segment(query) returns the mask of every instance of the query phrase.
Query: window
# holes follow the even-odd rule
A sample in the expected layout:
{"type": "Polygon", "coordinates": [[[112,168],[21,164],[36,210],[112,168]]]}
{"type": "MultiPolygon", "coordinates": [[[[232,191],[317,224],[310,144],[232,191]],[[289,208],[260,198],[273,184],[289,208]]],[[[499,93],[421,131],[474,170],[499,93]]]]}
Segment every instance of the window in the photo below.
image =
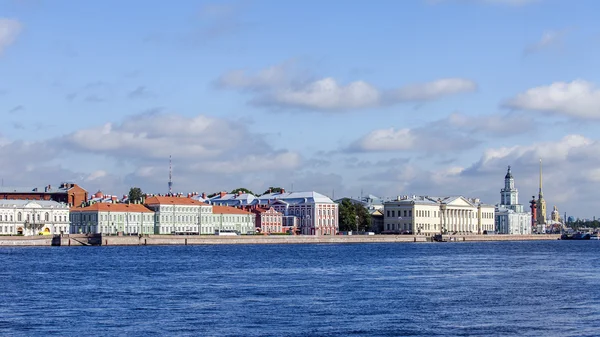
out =
{"type": "Polygon", "coordinates": [[[45,221],[49,221],[49,213],[46,212],[45,215],[45,221]]]}

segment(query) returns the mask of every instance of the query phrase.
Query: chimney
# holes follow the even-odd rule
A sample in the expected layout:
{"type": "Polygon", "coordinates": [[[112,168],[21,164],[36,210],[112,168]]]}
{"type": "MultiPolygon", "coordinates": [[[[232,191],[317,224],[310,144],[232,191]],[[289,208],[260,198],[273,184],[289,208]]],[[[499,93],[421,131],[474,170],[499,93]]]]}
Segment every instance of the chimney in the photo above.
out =
{"type": "Polygon", "coordinates": [[[271,194],[272,193],[272,189],[270,188],[269,187],[268,193],[271,194]]]}
{"type": "Polygon", "coordinates": [[[191,198],[192,196],[191,192],[190,194],[189,192],[187,195],[188,198],[191,198]]]}
{"type": "Polygon", "coordinates": [[[242,191],[238,191],[238,196],[242,195],[242,191]]]}
{"type": "Polygon", "coordinates": [[[223,191],[221,191],[220,194],[220,198],[223,198],[227,193],[223,191]]]}
{"type": "Polygon", "coordinates": [[[202,198],[205,199],[206,199],[206,193],[203,192],[202,194],[202,198]]]}
{"type": "Polygon", "coordinates": [[[286,190],[282,188],[280,193],[282,194],[287,193],[284,191],[286,190]]]}

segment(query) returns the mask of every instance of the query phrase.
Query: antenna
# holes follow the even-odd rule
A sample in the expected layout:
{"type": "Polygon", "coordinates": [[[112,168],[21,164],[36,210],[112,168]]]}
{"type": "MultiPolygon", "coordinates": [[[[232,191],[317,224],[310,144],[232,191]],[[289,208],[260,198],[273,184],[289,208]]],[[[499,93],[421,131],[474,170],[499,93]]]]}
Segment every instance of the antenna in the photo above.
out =
{"type": "Polygon", "coordinates": [[[168,183],[169,195],[172,195],[172,165],[171,154],[169,157],[169,179],[168,183]]]}

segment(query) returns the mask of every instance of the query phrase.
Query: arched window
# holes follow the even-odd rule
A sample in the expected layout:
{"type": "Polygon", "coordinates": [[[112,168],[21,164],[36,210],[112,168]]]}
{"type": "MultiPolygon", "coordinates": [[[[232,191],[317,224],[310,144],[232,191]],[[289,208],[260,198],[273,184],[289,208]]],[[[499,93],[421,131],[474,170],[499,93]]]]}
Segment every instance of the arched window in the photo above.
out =
{"type": "Polygon", "coordinates": [[[17,216],[18,221],[22,221],[22,214],[20,211],[17,216]]]}
{"type": "Polygon", "coordinates": [[[49,221],[49,214],[47,211],[45,214],[45,221],[49,221]]]}
{"type": "Polygon", "coordinates": [[[40,215],[38,212],[37,217],[37,221],[40,221],[40,215]]]}

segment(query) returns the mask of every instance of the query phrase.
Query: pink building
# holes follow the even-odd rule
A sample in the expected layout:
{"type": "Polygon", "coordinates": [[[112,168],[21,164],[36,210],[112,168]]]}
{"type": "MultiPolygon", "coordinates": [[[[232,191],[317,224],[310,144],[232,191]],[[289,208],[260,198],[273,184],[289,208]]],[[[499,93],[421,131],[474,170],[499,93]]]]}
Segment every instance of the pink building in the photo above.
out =
{"type": "Polygon", "coordinates": [[[256,229],[262,233],[286,233],[283,229],[283,214],[277,211],[272,207],[267,209],[258,207],[251,210],[252,213],[256,214],[256,229]]]}

